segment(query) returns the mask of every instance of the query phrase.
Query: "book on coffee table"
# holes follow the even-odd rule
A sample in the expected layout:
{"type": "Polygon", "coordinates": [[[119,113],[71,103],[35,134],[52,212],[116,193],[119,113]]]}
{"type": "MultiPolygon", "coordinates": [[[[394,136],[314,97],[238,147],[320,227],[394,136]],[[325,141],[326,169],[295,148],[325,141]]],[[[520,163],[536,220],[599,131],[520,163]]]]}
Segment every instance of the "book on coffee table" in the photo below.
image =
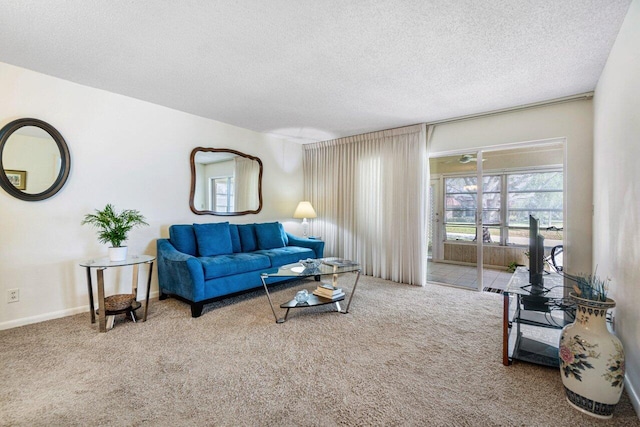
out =
{"type": "Polygon", "coordinates": [[[313,294],[320,297],[328,299],[337,299],[345,296],[344,291],[340,288],[336,288],[328,284],[320,284],[313,292],[313,294]]]}
{"type": "Polygon", "coordinates": [[[336,267],[343,267],[348,266],[357,265],[357,263],[353,261],[341,258],[335,257],[331,257],[327,258],[321,259],[324,264],[336,267]]]}

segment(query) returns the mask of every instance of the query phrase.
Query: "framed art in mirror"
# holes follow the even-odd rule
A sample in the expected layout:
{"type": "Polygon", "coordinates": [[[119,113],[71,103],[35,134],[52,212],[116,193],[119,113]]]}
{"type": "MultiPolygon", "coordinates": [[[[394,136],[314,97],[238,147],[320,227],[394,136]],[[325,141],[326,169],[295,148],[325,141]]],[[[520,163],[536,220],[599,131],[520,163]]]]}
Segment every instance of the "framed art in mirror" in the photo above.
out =
{"type": "Polygon", "coordinates": [[[262,210],[262,181],[263,167],[262,162],[259,158],[231,149],[226,149],[198,147],[192,150],[190,158],[191,172],[190,209],[195,213],[201,215],[235,215],[256,214],[262,210]]]}
{"type": "Polygon", "coordinates": [[[41,120],[32,118],[25,118],[11,121],[0,130],[0,185],[8,194],[25,201],[39,201],[49,198],[61,190],[68,178],[70,170],[70,156],[68,147],[62,135],[51,125],[41,120]]]}

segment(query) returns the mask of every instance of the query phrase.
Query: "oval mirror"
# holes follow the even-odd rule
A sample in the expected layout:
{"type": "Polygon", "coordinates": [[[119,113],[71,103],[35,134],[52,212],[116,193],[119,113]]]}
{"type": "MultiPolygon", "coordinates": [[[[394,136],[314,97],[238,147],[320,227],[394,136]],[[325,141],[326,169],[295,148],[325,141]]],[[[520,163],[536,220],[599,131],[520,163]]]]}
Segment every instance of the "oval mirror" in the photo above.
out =
{"type": "Polygon", "coordinates": [[[39,201],[50,197],[57,193],[64,185],[68,177],[70,169],[70,157],[67,145],[61,134],[51,125],[41,120],[30,118],[25,118],[13,121],[4,126],[0,131],[0,186],[11,195],[19,199],[27,201],[39,201]]]}
{"type": "Polygon", "coordinates": [[[241,215],[258,213],[262,208],[262,180],[263,166],[260,159],[234,150],[198,147],[191,151],[191,177],[190,208],[195,214],[226,215],[241,215]]]}

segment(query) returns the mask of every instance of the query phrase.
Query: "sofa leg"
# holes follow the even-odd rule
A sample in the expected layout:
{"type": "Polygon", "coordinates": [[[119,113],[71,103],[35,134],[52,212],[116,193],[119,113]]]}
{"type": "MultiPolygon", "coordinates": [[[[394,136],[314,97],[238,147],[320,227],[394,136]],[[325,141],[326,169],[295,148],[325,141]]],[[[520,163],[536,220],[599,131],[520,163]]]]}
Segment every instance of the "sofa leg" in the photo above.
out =
{"type": "Polygon", "coordinates": [[[168,294],[166,294],[161,291],[160,290],[159,299],[160,300],[166,300],[168,298],[168,294]]]}
{"type": "Polygon", "coordinates": [[[204,304],[202,303],[191,303],[191,309],[192,317],[195,318],[199,317],[201,316],[204,304]]]}

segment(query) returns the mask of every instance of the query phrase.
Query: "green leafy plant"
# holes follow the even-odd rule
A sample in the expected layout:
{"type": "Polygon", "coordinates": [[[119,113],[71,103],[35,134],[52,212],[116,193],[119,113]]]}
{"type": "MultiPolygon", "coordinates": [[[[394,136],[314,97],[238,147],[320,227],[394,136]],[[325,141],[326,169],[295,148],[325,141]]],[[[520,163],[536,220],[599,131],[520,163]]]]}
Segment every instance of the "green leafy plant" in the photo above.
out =
{"type": "Polygon", "coordinates": [[[103,210],[96,209],[94,214],[86,214],[80,225],[88,224],[98,229],[98,241],[105,244],[111,244],[112,247],[121,247],[122,243],[127,240],[129,231],[133,228],[145,225],[149,225],[145,220],[144,216],[137,210],[124,210],[119,213],[115,212],[113,205],[107,204],[103,210]]]}
{"type": "Polygon", "coordinates": [[[514,261],[507,266],[507,271],[511,273],[515,272],[517,268],[517,267],[524,266],[514,261]]]}
{"type": "Polygon", "coordinates": [[[578,297],[595,301],[606,301],[610,278],[602,280],[597,274],[597,267],[593,274],[581,274],[574,276],[567,276],[571,279],[576,282],[573,286],[574,291],[578,297]]]}

